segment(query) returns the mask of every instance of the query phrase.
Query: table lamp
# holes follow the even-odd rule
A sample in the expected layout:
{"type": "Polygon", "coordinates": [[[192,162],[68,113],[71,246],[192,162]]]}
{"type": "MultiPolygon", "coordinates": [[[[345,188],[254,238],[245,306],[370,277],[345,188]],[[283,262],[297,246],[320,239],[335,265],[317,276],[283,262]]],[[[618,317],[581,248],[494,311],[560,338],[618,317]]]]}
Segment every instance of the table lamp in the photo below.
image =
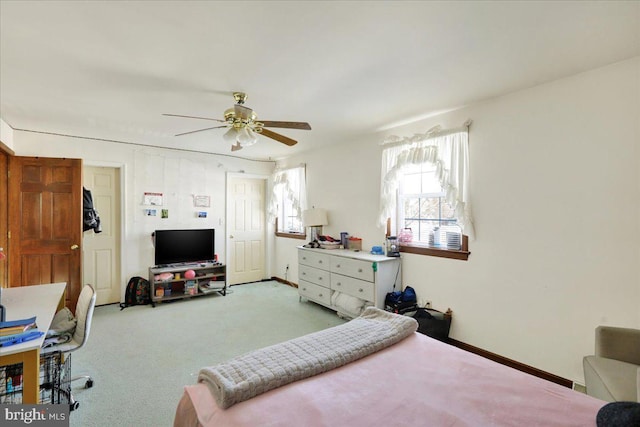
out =
{"type": "Polygon", "coordinates": [[[310,227],[310,233],[311,237],[310,241],[317,240],[318,233],[322,233],[322,226],[328,225],[327,217],[327,213],[325,209],[317,208],[312,208],[302,212],[302,221],[304,227],[310,227]]]}

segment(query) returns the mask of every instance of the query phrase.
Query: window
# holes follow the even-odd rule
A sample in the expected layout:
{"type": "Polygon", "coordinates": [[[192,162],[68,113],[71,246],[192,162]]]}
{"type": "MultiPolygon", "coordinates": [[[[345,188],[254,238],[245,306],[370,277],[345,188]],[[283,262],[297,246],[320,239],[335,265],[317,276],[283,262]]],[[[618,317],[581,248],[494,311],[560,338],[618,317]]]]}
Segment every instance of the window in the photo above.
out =
{"type": "Polygon", "coordinates": [[[387,233],[399,235],[401,251],[460,259],[468,259],[468,236],[473,236],[473,224],[470,205],[469,184],[468,127],[471,122],[466,122],[464,128],[442,131],[437,127],[424,134],[416,134],[409,138],[390,137],[385,141],[382,156],[381,185],[379,224],[387,227],[387,233]]]}
{"type": "Polygon", "coordinates": [[[435,164],[422,164],[409,166],[399,181],[398,198],[397,230],[399,235],[404,230],[411,230],[412,242],[430,246],[436,246],[434,230],[440,233],[453,232],[460,232],[454,210],[446,200],[445,195],[435,174],[435,164]]]}
{"type": "Polygon", "coordinates": [[[280,186],[278,197],[279,202],[278,205],[278,213],[277,217],[278,223],[278,232],[287,233],[302,233],[304,230],[302,225],[300,209],[296,205],[294,200],[288,194],[285,186],[280,186]]]}
{"type": "Polygon", "coordinates": [[[276,235],[285,237],[306,238],[305,230],[302,224],[301,213],[305,206],[306,202],[305,167],[301,166],[277,171],[273,174],[273,192],[271,198],[269,212],[270,219],[275,221],[276,227],[276,235]]]}

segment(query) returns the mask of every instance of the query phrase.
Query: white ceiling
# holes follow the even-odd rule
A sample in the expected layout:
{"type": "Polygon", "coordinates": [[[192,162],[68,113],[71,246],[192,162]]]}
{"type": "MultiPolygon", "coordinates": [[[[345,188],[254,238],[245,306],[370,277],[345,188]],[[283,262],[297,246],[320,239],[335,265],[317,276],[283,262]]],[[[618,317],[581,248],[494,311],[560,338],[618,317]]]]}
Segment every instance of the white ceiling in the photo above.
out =
{"type": "MultiPolygon", "coordinates": [[[[326,144],[342,143],[355,137],[440,111],[455,108],[640,55],[640,1],[523,2],[283,1],[230,2],[212,1],[0,1],[0,117],[15,129],[229,154],[231,146],[222,140],[223,128],[178,137],[174,134],[214,126],[214,122],[161,116],[170,113],[218,118],[234,103],[231,91],[247,91],[247,105],[256,111],[260,120],[309,121],[312,131],[271,128],[300,142],[292,148],[261,136],[259,143],[233,154],[256,159],[279,158],[326,144]]],[[[91,139],[77,139],[77,144],[91,144],[91,139]]]]}

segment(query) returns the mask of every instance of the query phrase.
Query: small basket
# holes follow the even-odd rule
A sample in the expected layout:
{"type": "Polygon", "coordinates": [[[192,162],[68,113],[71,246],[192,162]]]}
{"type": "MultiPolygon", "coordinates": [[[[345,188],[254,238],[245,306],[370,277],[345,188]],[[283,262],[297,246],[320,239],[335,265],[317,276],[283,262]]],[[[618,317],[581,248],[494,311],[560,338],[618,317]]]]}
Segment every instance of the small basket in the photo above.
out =
{"type": "Polygon", "coordinates": [[[322,242],[320,243],[320,247],[323,249],[337,249],[340,247],[340,243],[338,242],[330,242],[326,241],[328,242],[322,242]]]}

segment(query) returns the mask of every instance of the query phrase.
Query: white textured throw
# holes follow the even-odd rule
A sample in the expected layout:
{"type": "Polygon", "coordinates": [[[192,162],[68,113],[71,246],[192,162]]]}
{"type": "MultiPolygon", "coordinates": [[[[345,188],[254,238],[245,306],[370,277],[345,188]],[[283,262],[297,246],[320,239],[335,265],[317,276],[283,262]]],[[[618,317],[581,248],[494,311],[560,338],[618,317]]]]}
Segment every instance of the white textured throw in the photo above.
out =
{"type": "Polygon", "coordinates": [[[413,318],[387,312],[374,307],[367,307],[361,316],[341,325],[310,334],[245,354],[215,366],[201,369],[197,381],[207,384],[219,406],[224,409],[278,387],[331,370],[364,357],[394,344],[414,333],[417,329],[417,322],[413,318]]]}

